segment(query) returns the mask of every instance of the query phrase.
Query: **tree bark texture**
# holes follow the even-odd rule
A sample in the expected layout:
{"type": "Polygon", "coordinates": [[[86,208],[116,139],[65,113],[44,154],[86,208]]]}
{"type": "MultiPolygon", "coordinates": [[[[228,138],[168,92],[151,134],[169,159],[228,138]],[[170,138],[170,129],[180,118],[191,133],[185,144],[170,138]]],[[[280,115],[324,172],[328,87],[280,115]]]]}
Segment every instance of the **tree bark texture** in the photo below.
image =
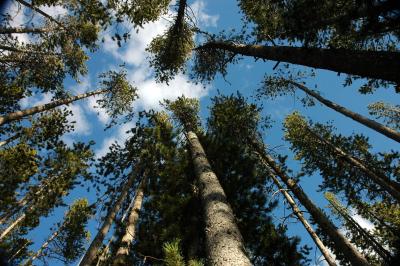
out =
{"type": "Polygon", "coordinates": [[[322,211],[312,202],[301,188],[296,182],[285,174],[275,162],[274,159],[267,154],[259,146],[253,139],[250,143],[262,160],[272,168],[276,175],[280,177],[282,181],[292,192],[300,202],[307,210],[313,218],[314,220],[329,237],[334,244],[336,250],[342,253],[351,264],[355,266],[363,266],[370,265],[363,255],[342,235],[336,227],[322,211]]]}
{"type": "Polygon", "coordinates": [[[309,89],[305,86],[299,83],[289,80],[289,82],[317,100],[326,106],[352,119],[392,139],[400,143],[400,133],[375,121],[363,116],[337,104],[331,101],[324,98],[317,93],[309,89]]]}
{"type": "Polygon", "coordinates": [[[126,265],[126,259],[129,255],[130,247],[135,238],[136,226],[139,220],[139,216],[143,201],[144,197],[144,191],[146,186],[147,180],[146,173],[145,173],[136,191],[136,193],[131,211],[129,215],[127,225],[126,223],[125,233],[120,243],[119,247],[115,256],[114,265],[126,265]]]}
{"type": "Polygon", "coordinates": [[[400,84],[400,52],[376,51],[361,51],[341,49],[333,49],[311,48],[283,46],[272,46],[252,45],[238,44],[230,42],[218,41],[213,41],[198,47],[197,50],[204,49],[219,49],[229,51],[234,53],[268,60],[279,61],[321,69],[329,70],[341,73],[345,73],[359,76],[367,78],[380,79],[394,82],[400,84]]]}
{"type": "Polygon", "coordinates": [[[91,266],[96,257],[97,253],[113,222],[123,203],[127,196],[128,192],[132,185],[134,181],[136,176],[132,174],[131,176],[122,188],[121,192],[116,201],[109,209],[102,225],[96,236],[90,245],[79,265],[82,266],[91,266]]]}
{"type": "Polygon", "coordinates": [[[194,166],[195,174],[199,182],[200,198],[202,203],[204,220],[205,220],[206,249],[208,265],[219,266],[248,266],[252,264],[245,253],[243,239],[236,223],[233,211],[227,201],[226,196],[215,174],[212,170],[202,146],[196,134],[192,131],[188,131],[186,135],[191,152],[194,166]]]}
{"type": "Polygon", "coordinates": [[[107,90],[102,89],[98,90],[97,90],[86,93],[80,94],[79,95],[64,99],[56,100],[52,102],[46,104],[40,105],[34,107],[19,111],[7,114],[3,116],[0,116],[0,125],[2,125],[8,123],[12,121],[19,120],[27,116],[53,109],[54,108],[62,105],[66,105],[78,100],[86,98],[95,95],[101,94],[107,92],[107,90]]]}

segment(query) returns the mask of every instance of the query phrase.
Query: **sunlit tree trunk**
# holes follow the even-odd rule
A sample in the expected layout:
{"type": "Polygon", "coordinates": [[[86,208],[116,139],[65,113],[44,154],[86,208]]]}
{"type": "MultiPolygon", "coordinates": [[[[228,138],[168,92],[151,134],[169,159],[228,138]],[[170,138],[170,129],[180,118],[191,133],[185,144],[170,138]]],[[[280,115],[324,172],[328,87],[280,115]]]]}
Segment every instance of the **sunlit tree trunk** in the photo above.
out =
{"type": "Polygon", "coordinates": [[[136,176],[133,173],[128,180],[124,185],[118,197],[113,205],[109,209],[102,225],[89,247],[81,261],[79,265],[82,266],[90,266],[95,259],[99,249],[111,226],[124,201],[126,198],[129,190],[132,186],[136,176]]]}
{"type": "Polygon", "coordinates": [[[267,154],[265,152],[255,141],[248,139],[249,143],[258,154],[261,160],[269,166],[282,181],[292,192],[300,202],[307,210],[319,226],[329,237],[334,244],[335,250],[340,251],[352,265],[363,266],[370,265],[364,257],[339,231],[336,227],[329,219],[308,197],[305,193],[295,181],[287,176],[275,162],[275,160],[267,154]]]}
{"type": "Polygon", "coordinates": [[[341,73],[345,73],[369,78],[380,79],[400,83],[400,52],[378,51],[364,51],[340,49],[309,48],[303,47],[277,46],[249,45],[235,43],[226,41],[211,41],[195,49],[197,50],[218,49],[232,52],[237,54],[270,60],[279,61],[311,67],[319,69],[325,69],[341,73]]]}
{"type": "Polygon", "coordinates": [[[125,229],[125,233],[123,236],[116,254],[115,259],[113,263],[115,265],[126,265],[126,259],[129,255],[131,245],[135,238],[136,226],[138,222],[139,218],[139,214],[142,206],[144,196],[144,192],[147,181],[146,173],[145,174],[136,191],[136,193],[131,211],[129,215],[127,224],[125,229]]]}
{"type": "Polygon", "coordinates": [[[20,216],[5,229],[0,235],[0,241],[1,241],[11,232],[16,228],[18,224],[19,224],[25,219],[26,215],[24,212],[21,216],[20,216]]]}
{"type": "Polygon", "coordinates": [[[80,94],[76,96],[71,97],[64,99],[56,100],[52,102],[46,104],[40,105],[34,107],[19,111],[7,114],[3,116],[0,116],[0,125],[2,125],[8,123],[12,121],[19,120],[27,116],[53,109],[54,108],[62,105],[66,105],[78,100],[86,98],[92,96],[101,94],[106,92],[109,90],[99,89],[101,90],[97,90],[86,93],[80,94]]]}
{"type": "Polygon", "coordinates": [[[400,133],[375,121],[363,116],[337,104],[331,101],[324,98],[317,93],[309,89],[305,86],[299,83],[289,80],[287,81],[297,87],[323,104],[332,109],[358,122],[384,135],[400,143],[400,133]]]}
{"type": "Polygon", "coordinates": [[[51,235],[47,240],[32,257],[27,260],[24,264],[25,265],[31,265],[31,264],[33,261],[41,256],[43,251],[47,248],[50,243],[57,237],[59,233],[61,228],[60,228],[51,235]]]}
{"type": "Polygon", "coordinates": [[[199,181],[200,197],[203,208],[203,214],[205,221],[206,249],[208,257],[208,265],[223,266],[229,265],[234,266],[245,266],[252,265],[244,251],[244,246],[243,239],[236,223],[234,214],[230,206],[227,201],[226,196],[218,180],[209,163],[203,148],[195,132],[187,130],[186,135],[191,152],[196,177],[199,181]]]}

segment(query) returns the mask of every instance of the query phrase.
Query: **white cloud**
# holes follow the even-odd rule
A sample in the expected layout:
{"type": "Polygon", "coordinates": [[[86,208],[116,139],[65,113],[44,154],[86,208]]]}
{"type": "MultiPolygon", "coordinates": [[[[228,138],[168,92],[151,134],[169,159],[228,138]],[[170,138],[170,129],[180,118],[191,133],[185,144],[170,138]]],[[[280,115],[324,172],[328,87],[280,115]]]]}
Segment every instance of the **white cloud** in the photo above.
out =
{"type": "Polygon", "coordinates": [[[193,12],[198,23],[203,26],[208,27],[216,27],[219,17],[219,15],[210,15],[206,13],[206,5],[204,1],[202,0],[198,0],[196,1],[190,5],[190,8],[193,12]]]}
{"type": "Polygon", "coordinates": [[[68,105],[67,109],[71,110],[73,115],[68,117],[69,122],[76,121],[75,125],[75,129],[71,134],[85,135],[89,135],[91,132],[91,127],[87,118],[85,114],[85,112],[81,105],[77,103],[72,104],[68,105]]]}
{"type": "Polygon", "coordinates": [[[368,220],[357,214],[356,214],[351,217],[360,225],[360,226],[369,231],[374,229],[375,226],[374,226],[372,222],[368,220]]]}

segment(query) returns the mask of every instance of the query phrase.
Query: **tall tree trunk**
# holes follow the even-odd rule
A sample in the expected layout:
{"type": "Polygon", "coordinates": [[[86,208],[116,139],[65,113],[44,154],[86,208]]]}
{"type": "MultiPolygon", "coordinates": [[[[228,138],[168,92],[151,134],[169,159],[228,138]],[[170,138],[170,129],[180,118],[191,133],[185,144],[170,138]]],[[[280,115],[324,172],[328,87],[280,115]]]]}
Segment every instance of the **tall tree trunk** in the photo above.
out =
{"type": "Polygon", "coordinates": [[[329,219],[308,197],[305,193],[295,181],[287,176],[275,162],[273,158],[268,155],[253,139],[248,139],[249,143],[258,154],[261,160],[269,166],[281,179],[292,192],[295,196],[307,210],[313,218],[314,220],[327,235],[334,244],[336,250],[342,253],[351,264],[355,266],[363,266],[370,265],[363,255],[359,253],[355,247],[342,235],[336,227],[329,219]]]}
{"type": "Polygon", "coordinates": [[[191,152],[194,166],[195,174],[199,182],[200,196],[203,208],[203,214],[205,221],[206,248],[208,259],[208,264],[215,266],[249,266],[251,263],[244,251],[243,239],[236,223],[234,214],[230,206],[227,201],[226,196],[218,180],[209,163],[203,148],[196,134],[192,131],[187,131],[186,135],[191,152]]]}
{"type": "Polygon", "coordinates": [[[385,264],[389,265],[391,260],[392,260],[392,255],[367,231],[362,227],[350,216],[348,212],[340,203],[332,193],[329,194],[325,193],[325,197],[329,202],[330,204],[343,219],[353,226],[353,227],[364,239],[385,262],[385,264]]]}
{"type": "Polygon", "coordinates": [[[52,29],[48,28],[24,28],[6,27],[0,27],[0,34],[17,34],[28,33],[35,34],[46,33],[52,31],[52,29]]]}
{"type": "Polygon", "coordinates": [[[46,104],[40,105],[34,107],[19,111],[7,114],[3,116],[0,116],[0,125],[2,125],[10,122],[15,120],[19,120],[27,116],[46,111],[62,105],[66,105],[78,100],[86,98],[95,95],[101,94],[106,92],[109,90],[101,89],[97,90],[86,93],[80,94],[79,95],[64,99],[56,100],[52,102],[46,104]]]}
{"type": "Polygon", "coordinates": [[[33,256],[26,261],[25,262],[23,265],[31,265],[34,260],[40,257],[42,253],[48,246],[58,235],[61,229],[60,227],[59,229],[52,234],[48,239],[39,249],[33,256]]]}
{"type": "Polygon", "coordinates": [[[250,45],[238,44],[232,42],[216,41],[211,41],[195,49],[197,50],[218,49],[232,52],[237,54],[270,60],[286,62],[321,69],[323,69],[370,78],[379,79],[400,83],[400,52],[376,51],[363,51],[340,49],[307,48],[303,47],[275,46],[250,45]]]}
{"type": "MultiPolygon", "coordinates": [[[[291,207],[294,213],[303,225],[321,252],[329,266],[335,266],[337,265],[335,261],[330,255],[328,248],[324,245],[322,241],[307,220],[303,215],[302,211],[301,211],[296,203],[293,198],[282,185],[278,179],[271,173],[270,175],[272,179],[291,207]]],[[[269,168],[271,167],[263,160],[263,163],[269,168]]]]}
{"type": "Polygon", "coordinates": [[[19,138],[21,134],[18,133],[2,141],[0,141],[0,147],[1,147],[8,144],[9,143],[19,138]]]}
{"type": "Polygon", "coordinates": [[[58,21],[50,15],[46,13],[40,9],[34,6],[23,0],[16,0],[16,1],[25,6],[35,11],[48,19],[56,24],[61,27],[64,27],[63,24],[58,21]]]}
{"type": "Polygon", "coordinates": [[[113,222],[123,203],[134,181],[136,176],[132,173],[131,177],[127,181],[122,188],[121,192],[115,203],[109,209],[102,225],[96,236],[89,247],[84,256],[78,266],[90,266],[95,259],[98,251],[113,222]]]}
{"type": "Polygon", "coordinates": [[[324,98],[317,93],[309,89],[305,86],[299,83],[295,82],[291,80],[286,80],[290,83],[297,87],[323,104],[332,109],[360,123],[400,143],[400,133],[375,121],[363,116],[337,104],[331,101],[324,98]]]}
{"type": "Polygon", "coordinates": [[[400,184],[397,183],[391,180],[382,174],[369,169],[363,162],[356,158],[348,154],[341,149],[335,146],[330,142],[322,137],[311,129],[307,127],[308,132],[319,140],[326,146],[332,149],[336,154],[355,167],[359,168],[361,170],[376,183],[380,186],[396,199],[400,203],[400,184]]]}
{"type": "Polygon", "coordinates": [[[0,235],[0,241],[1,241],[11,232],[16,228],[18,224],[19,224],[25,219],[26,215],[25,213],[20,216],[4,230],[0,235]]]}
{"type": "Polygon", "coordinates": [[[128,221],[126,225],[125,232],[119,245],[119,247],[115,256],[115,261],[114,259],[113,265],[125,265],[127,264],[126,260],[129,255],[131,245],[135,238],[136,226],[138,222],[139,218],[139,214],[141,209],[144,196],[144,191],[146,186],[147,180],[147,174],[145,173],[136,191],[136,193],[131,211],[129,215],[128,221]]]}

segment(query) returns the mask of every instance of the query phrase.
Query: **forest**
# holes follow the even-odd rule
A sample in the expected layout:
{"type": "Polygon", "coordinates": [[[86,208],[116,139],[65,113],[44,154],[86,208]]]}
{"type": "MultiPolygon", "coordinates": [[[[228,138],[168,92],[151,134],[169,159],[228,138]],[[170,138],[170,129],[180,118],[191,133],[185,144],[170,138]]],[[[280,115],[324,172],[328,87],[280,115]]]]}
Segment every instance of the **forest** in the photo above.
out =
{"type": "Polygon", "coordinates": [[[400,0],[271,0],[2,0],[0,4],[0,265],[159,266],[208,266],[319,265],[392,266],[400,264],[400,0]]]}

